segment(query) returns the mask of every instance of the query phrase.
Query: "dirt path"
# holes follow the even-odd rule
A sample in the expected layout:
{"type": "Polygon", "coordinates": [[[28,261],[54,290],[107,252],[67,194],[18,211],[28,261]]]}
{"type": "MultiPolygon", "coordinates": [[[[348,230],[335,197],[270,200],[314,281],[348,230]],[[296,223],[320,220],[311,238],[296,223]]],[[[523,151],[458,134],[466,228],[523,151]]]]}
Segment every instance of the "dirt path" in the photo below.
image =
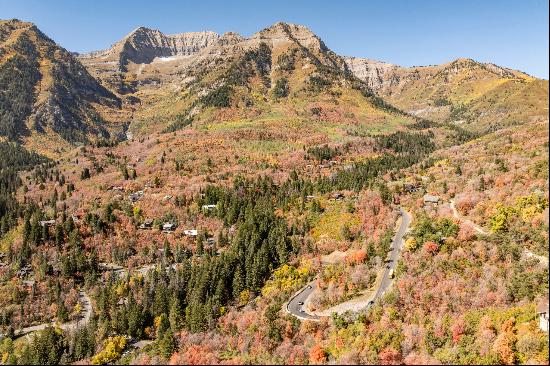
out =
{"type": "MultiPolygon", "coordinates": [[[[464,222],[472,227],[476,231],[484,235],[489,235],[489,233],[482,228],[471,221],[465,218],[459,214],[455,206],[454,200],[449,200],[450,204],[449,205],[453,212],[453,216],[459,220],[464,222]]],[[[535,258],[539,260],[543,264],[547,266],[549,265],[549,258],[541,255],[538,255],[525,248],[524,249],[524,254],[528,257],[535,258]]]]}

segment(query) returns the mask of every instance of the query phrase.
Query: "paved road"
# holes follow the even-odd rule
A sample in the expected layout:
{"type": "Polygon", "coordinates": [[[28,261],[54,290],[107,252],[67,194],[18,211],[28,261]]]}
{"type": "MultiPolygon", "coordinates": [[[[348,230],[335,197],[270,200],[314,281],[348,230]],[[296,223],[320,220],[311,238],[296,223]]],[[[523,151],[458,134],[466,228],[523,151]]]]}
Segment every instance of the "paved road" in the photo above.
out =
{"type": "Polygon", "coordinates": [[[306,313],[303,307],[304,303],[316,287],[316,281],[314,280],[307,285],[294,296],[287,304],[286,308],[289,313],[294,316],[301,320],[319,320],[320,318],[319,316],[312,314],[306,313]]]}
{"type": "MultiPolygon", "coordinates": [[[[88,295],[83,291],[79,292],[79,300],[82,305],[82,309],[78,320],[65,323],[59,325],[59,328],[70,331],[77,329],[79,327],[87,325],[91,317],[92,311],[91,301],[88,295]]],[[[45,323],[38,325],[28,327],[15,331],[15,336],[18,337],[26,335],[30,333],[42,330],[50,326],[56,326],[56,323],[45,323]]]]}
{"type": "Polygon", "coordinates": [[[391,253],[389,258],[390,262],[386,265],[381,282],[371,302],[376,302],[385,292],[389,288],[393,281],[393,278],[390,277],[390,271],[395,271],[400,254],[403,247],[404,242],[403,238],[407,231],[409,227],[411,220],[411,215],[406,211],[401,208],[400,209],[402,219],[401,223],[393,239],[391,253]]]}
{"type": "MultiPolygon", "coordinates": [[[[409,227],[411,220],[411,215],[406,211],[400,208],[402,219],[401,223],[393,239],[391,248],[390,261],[386,266],[382,275],[382,279],[377,290],[372,300],[373,303],[381,297],[389,287],[394,280],[390,277],[390,271],[395,270],[403,245],[403,238],[409,227]]],[[[314,314],[307,313],[300,303],[304,303],[309,296],[314,290],[316,285],[314,280],[297,293],[287,304],[286,309],[292,315],[302,320],[319,320],[321,317],[314,314]]],[[[372,304],[370,302],[364,306],[367,308],[372,304]]]]}

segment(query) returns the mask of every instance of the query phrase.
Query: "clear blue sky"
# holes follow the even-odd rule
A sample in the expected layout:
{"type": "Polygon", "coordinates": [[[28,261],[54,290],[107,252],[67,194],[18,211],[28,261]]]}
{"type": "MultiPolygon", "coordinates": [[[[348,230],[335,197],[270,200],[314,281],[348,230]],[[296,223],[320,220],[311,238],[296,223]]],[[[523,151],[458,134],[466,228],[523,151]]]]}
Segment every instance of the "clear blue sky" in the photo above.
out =
{"type": "Polygon", "coordinates": [[[0,0],[0,19],[15,18],[33,22],[51,38],[69,50],[81,52],[106,48],[138,26],[156,28],[167,34],[189,31],[210,30],[220,33],[234,31],[247,36],[278,21],[283,21],[306,25],[324,40],[328,47],[340,54],[377,59],[405,66],[436,64],[462,57],[467,57],[521,70],[536,76],[548,79],[549,52],[548,23],[548,0],[542,0],[423,0],[371,0],[367,1],[327,0],[226,1],[218,0],[173,1],[161,0],[48,0],[0,0]]]}

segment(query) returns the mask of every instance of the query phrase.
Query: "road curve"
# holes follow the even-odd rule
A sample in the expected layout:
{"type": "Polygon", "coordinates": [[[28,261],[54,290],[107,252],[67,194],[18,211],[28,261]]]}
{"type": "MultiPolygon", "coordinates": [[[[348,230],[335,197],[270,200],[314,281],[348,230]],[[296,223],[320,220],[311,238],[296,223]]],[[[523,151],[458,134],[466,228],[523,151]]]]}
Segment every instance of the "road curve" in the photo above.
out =
{"type": "MultiPolygon", "coordinates": [[[[395,270],[404,242],[403,238],[409,227],[411,220],[411,215],[400,206],[400,213],[402,218],[401,223],[393,239],[391,249],[391,255],[382,275],[382,279],[376,291],[374,296],[365,307],[366,308],[370,307],[373,303],[381,297],[390,286],[394,280],[390,277],[390,271],[395,270]]],[[[316,281],[312,281],[292,297],[286,306],[286,310],[292,315],[301,320],[318,320],[322,317],[311,313],[306,312],[303,306],[307,299],[314,290],[316,286],[316,281]]]]}
{"type": "MultiPolygon", "coordinates": [[[[65,323],[59,325],[59,329],[60,328],[67,331],[71,331],[75,330],[80,327],[87,325],[91,318],[92,310],[91,300],[87,294],[83,291],[80,291],[79,296],[79,300],[82,305],[82,309],[78,320],[65,323]]],[[[30,333],[42,330],[50,326],[56,326],[56,322],[50,322],[28,327],[15,331],[15,337],[18,337],[26,335],[30,333]]]]}
{"type": "Polygon", "coordinates": [[[320,318],[320,316],[306,312],[304,306],[303,308],[305,302],[310,295],[316,288],[316,281],[314,280],[307,285],[303,288],[290,299],[286,306],[286,310],[292,315],[301,320],[309,320],[318,321],[320,318]]]}

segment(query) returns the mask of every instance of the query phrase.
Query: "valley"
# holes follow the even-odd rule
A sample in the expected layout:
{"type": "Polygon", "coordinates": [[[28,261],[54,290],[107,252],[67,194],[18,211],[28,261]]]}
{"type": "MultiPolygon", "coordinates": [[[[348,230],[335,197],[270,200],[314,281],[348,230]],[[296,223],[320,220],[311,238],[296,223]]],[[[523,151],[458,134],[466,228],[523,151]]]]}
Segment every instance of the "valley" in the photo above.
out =
{"type": "Polygon", "coordinates": [[[170,35],[140,26],[107,49],[78,55],[62,48],[32,24],[13,19],[0,21],[0,364],[223,364],[443,364],[548,364],[548,333],[540,329],[536,307],[548,297],[548,81],[511,69],[463,58],[440,65],[405,67],[336,54],[306,26],[278,22],[247,37],[235,33],[193,32],[170,35]]]}

